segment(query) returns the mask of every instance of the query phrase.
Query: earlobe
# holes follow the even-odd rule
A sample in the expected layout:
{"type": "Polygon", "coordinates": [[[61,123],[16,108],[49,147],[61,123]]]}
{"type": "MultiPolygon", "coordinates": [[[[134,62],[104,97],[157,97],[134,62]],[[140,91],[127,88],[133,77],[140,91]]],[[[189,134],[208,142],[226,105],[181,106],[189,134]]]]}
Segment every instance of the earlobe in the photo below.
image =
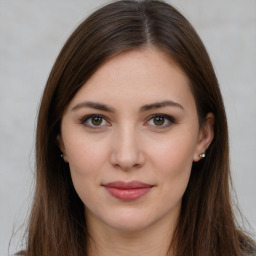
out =
{"type": "Polygon", "coordinates": [[[57,142],[60,149],[62,153],[61,156],[65,162],[68,162],[68,158],[65,151],[65,148],[62,137],[60,134],[57,136],[57,142]]]}
{"type": "Polygon", "coordinates": [[[193,160],[196,162],[205,157],[207,157],[205,151],[206,153],[206,151],[210,145],[214,137],[214,124],[215,118],[213,114],[214,113],[208,113],[200,129],[198,137],[198,140],[194,156],[193,160]]]}

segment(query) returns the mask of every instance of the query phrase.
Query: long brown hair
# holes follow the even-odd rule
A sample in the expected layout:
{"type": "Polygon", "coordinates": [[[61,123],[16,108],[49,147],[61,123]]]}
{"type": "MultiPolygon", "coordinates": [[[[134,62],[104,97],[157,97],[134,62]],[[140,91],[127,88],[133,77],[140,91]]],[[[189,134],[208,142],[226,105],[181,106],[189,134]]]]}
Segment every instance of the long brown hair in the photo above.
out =
{"type": "Polygon", "coordinates": [[[184,256],[217,256],[226,255],[239,256],[252,251],[253,243],[237,226],[231,204],[228,134],[226,117],[223,103],[217,79],[207,52],[199,37],[191,25],[177,10],[167,3],[155,0],[143,1],[123,0],[106,5],[87,18],[73,33],[67,41],[60,53],[51,71],[42,99],[38,118],[36,142],[36,184],[34,200],[27,235],[27,248],[23,255],[30,256],[81,256],[87,255],[88,237],[84,212],[84,206],[73,187],[68,166],[60,157],[61,153],[57,143],[57,136],[60,131],[60,122],[64,111],[73,97],[99,67],[108,59],[122,52],[142,47],[151,46],[162,50],[179,64],[189,78],[196,103],[200,123],[202,124],[207,113],[211,112],[215,115],[214,139],[207,152],[207,157],[202,161],[193,164],[191,175],[188,186],[183,197],[181,212],[172,245],[175,249],[175,255],[184,256]]]}

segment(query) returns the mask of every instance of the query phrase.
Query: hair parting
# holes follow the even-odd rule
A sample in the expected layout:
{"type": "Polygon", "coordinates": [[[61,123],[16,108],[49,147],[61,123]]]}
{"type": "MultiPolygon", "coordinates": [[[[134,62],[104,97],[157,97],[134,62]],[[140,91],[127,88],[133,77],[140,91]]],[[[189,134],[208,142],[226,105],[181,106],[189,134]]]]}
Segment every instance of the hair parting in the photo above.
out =
{"type": "Polygon", "coordinates": [[[229,151],[227,121],[223,102],[218,83],[214,70],[207,52],[197,33],[186,19],[172,6],[162,1],[152,0],[135,1],[131,0],[124,0],[111,3],[101,8],[88,17],[72,34],[65,44],[56,60],[48,79],[41,102],[38,118],[36,140],[36,184],[34,200],[28,227],[26,251],[18,255],[33,256],[83,256],[87,255],[89,245],[83,204],[73,186],[68,165],[63,162],[60,156],[61,152],[58,146],[57,137],[60,133],[60,122],[65,110],[74,96],[99,67],[112,57],[129,50],[151,47],[161,50],[181,67],[188,77],[196,103],[200,125],[203,125],[207,113],[212,112],[215,117],[214,133],[215,137],[207,152],[207,157],[202,161],[193,164],[190,180],[184,195],[179,219],[171,246],[175,250],[175,255],[184,256],[225,256],[229,255],[238,256],[246,255],[253,252],[254,243],[236,224],[229,191],[230,187],[229,151]]]}

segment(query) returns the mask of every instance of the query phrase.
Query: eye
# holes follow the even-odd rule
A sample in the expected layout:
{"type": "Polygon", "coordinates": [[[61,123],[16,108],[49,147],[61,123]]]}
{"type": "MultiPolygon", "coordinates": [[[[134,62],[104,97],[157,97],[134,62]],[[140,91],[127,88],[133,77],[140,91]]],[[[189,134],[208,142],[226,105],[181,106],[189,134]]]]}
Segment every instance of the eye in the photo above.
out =
{"type": "Polygon", "coordinates": [[[81,123],[85,125],[87,127],[95,129],[105,126],[109,126],[110,125],[109,122],[106,121],[106,118],[102,115],[98,115],[92,114],[94,115],[85,116],[85,117],[81,119],[81,123]]]}
{"type": "Polygon", "coordinates": [[[147,123],[152,126],[159,128],[164,128],[168,127],[172,124],[175,123],[175,119],[171,116],[164,114],[156,114],[152,116],[151,116],[147,123]]]}

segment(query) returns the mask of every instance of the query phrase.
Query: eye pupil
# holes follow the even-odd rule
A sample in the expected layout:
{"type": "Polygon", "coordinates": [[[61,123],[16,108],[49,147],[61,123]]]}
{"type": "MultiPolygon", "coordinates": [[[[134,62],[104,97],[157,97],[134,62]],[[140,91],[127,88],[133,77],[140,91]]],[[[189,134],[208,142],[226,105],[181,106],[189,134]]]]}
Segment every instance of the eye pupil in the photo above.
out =
{"type": "Polygon", "coordinates": [[[163,125],[165,121],[165,118],[160,116],[156,117],[154,119],[154,124],[158,126],[163,125]]]}
{"type": "Polygon", "coordinates": [[[96,117],[98,116],[92,118],[92,124],[96,126],[103,124],[102,123],[102,117],[96,117]]]}

